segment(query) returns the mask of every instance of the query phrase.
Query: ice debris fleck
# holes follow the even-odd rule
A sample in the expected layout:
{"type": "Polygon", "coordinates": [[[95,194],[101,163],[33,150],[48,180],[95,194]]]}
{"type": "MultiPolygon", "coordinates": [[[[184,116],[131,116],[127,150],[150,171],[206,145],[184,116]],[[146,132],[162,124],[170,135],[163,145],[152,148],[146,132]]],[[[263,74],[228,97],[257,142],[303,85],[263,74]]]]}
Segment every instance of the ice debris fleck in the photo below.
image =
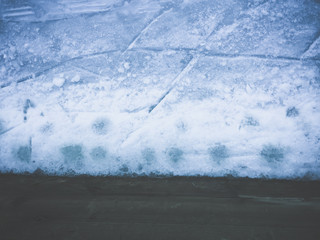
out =
{"type": "Polygon", "coordinates": [[[71,80],[71,82],[76,83],[78,83],[79,82],[81,78],[79,74],[76,74],[71,80]]]}
{"type": "Polygon", "coordinates": [[[54,85],[60,88],[61,87],[64,85],[65,81],[66,80],[62,77],[54,77],[53,80],[53,85],[54,85]]]}

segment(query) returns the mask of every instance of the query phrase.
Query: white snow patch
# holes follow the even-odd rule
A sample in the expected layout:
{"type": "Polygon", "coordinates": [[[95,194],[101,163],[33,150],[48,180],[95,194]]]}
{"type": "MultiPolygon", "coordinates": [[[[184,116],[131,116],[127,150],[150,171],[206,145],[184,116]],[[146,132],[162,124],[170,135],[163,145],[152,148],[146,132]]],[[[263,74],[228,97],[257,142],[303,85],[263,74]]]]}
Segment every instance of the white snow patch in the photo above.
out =
{"type": "Polygon", "coordinates": [[[53,85],[54,85],[60,88],[61,87],[63,86],[65,82],[65,77],[64,79],[61,75],[60,77],[54,77],[52,81],[53,85]]]}
{"type": "Polygon", "coordinates": [[[79,74],[77,74],[71,79],[71,83],[72,82],[76,83],[80,81],[81,78],[79,74]]]}

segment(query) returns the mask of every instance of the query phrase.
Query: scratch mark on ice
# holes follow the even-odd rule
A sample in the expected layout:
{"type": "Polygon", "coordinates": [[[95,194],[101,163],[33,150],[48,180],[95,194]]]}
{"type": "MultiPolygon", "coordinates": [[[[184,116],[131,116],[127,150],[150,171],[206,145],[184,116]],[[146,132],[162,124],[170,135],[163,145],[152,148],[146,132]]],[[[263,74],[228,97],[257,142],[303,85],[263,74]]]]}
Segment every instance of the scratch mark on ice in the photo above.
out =
{"type": "Polygon", "coordinates": [[[175,87],[178,82],[191,70],[198,61],[199,57],[200,56],[195,56],[197,57],[193,57],[186,66],[187,67],[183,68],[181,72],[176,76],[171,85],[171,86],[168,91],[166,91],[164,95],[158,100],[158,102],[150,107],[148,112],[150,113],[156,109],[163,101],[171,92],[175,87]]]}
{"type": "Polygon", "coordinates": [[[150,21],[133,39],[129,44],[127,48],[122,52],[122,56],[123,55],[129,50],[131,50],[139,38],[149,30],[152,25],[156,22],[163,16],[173,10],[172,9],[172,8],[165,11],[160,12],[160,14],[150,21]]]}
{"type": "MultiPolygon", "coordinates": [[[[174,79],[172,83],[170,88],[163,94],[156,104],[152,105],[149,109],[148,112],[149,114],[155,110],[165,99],[171,92],[175,87],[178,82],[191,70],[198,61],[198,60],[200,56],[198,55],[195,57],[191,58],[191,59],[189,62],[180,72],[174,79]]],[[[142,128],[140,124],[140,127],[139,127],[127,134],[120,147],[124,147],[125,144],[134,136],[137,131],[142,128]]]]}
{"type": "Polygon", "coordinates": [[[74,66],[73,64],[73,67],[81,71],[93,76],[100,78],[101,76],[101,75],[94,72],[86,69],[84,67],[74,66]]]}
{"type": "Polygon", "coordinates": [[[18,125],[11,127],[1,132],[0,131],[0,136],[3,135],[8,132],[12,130],[13,130],[21,125],[22,124],[18,124],[18,125]]]}
{"type": "Polygon", "coordinates": [[[318,32],[316,36],[312,42],[308,45],[301,56],[302,59],[304,59],[304,57],[309,51],[310,50],[316,45],[320,38],[320,32],[318,32]]]}

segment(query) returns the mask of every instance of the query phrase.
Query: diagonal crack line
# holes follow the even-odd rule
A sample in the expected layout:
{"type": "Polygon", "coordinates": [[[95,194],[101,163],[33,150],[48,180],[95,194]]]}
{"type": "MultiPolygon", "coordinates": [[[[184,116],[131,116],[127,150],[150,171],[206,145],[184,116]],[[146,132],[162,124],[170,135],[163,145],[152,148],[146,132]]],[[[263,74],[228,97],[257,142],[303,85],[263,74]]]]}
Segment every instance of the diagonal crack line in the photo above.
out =
{"type": "Polygon", "coordinates": [[[195,48],[181,47],[164,47],[166,48],[160,47],[134,47],[136,48],[132,48],[129,50],[128,51],[138,52],[139,51],[162,52],[168,51],[183,52],[191,52],[191,51],[195,52],[199,49],[195,48]]]}
{"type": "MultiPolygon", "coordinates": [[[[82,55],[65,60],[57,63],[49,67],[35,73],[27,75],[27,76],[20,78],[15,82],[18,83],[18,84],[29,80],[35,79],[35,78],[45,74],[46,73],[65,64],[76,60],[80,60],[89,57],[97,56],[101,55],[116,52],[120,52],[117,50],[107,50],[105,51],[97,52],[89,54],[82,55]]],[[[10,86],[12,82],[8,82],[1,85],[0,84],[0,89],[10,86]]]]}
{"type": "Polygon", "coordinates": [[[296,57],[282,56],[275,56],[259,54],[232,54],[216,53],[212,53],[209,51],[204,54],[205,55],[211,57],[217,57],[234,59],[237,58],[260,59],[273,60],[277,60],[296,61],[301,61],[301,59],[296,57]]]}
{"type": "Polygon", "coordinates": [[[172,89],[171,87],[158,101],[157,103],[153,105],[149,108],[148,113],[151,113],[163,100],[170,92],[172,89]]]}
{"type": "Polygon", "coordinates": [[[221,53],[209,50],[205,50],[197,51],[200,49],[194,48],[160,48],[141,47],[137,48],[133,48],[129,50],[132,51],[147,51],[156,52],[171,51],[180,52],[182,51],[192,53],[198,52],[196,53],[203,56],[222,58],[228,58],[233,59],[237,58],[260,59],[270,60],[297,61],[301,61],[320,60],[316,58],[304,58],[285,56],[276,56],[260,54],[251,54],[225,53],[221,53]]]}
{"type": "Polygon", "coordinates": [[[319,41],[320,37],[320,32],[318,32],[315,37],[313,41],[309,44],[303,52],[300,58],[304,58],[304,56],[311,48],[312,50],[312,48],[316,43],[318,39],[319,41]]]}
{"type": "MultiPolygon", "coordinates": [[[[303,55],[301,58],[284,56],[276,56],[252,54],[232,54],[216,53],[209,51],[202,51],[197,54],[210,57],[233,58],[243,57],[244,58],[251,58],[271,60],[299,61],[319,61],[319,58],[311,57],[304,58],[303,55]]],[[[106,51],[98,52],[90,54],[82,55],[63,61],[33,74],[30,74],[24,77],[20,78],[15,82],[19,84],[26,81],[31,80],[44,74],[51,70],[61,66],[64,64],[77,60],[83,59],[87,57],[91,57],[115,52],[119,52],[119,50],[108,50],[106,51]]],[[[151,51],[158,52],[171,50],[176,51],[183,51],[188,52],[192,51],[195,52],[198,50],[195,48],[168,48],[164,49],[160,48],[132,48],[127,51],[137,51],[141,50],[146,51],[151,51]]],[[[0,89],[7,87],[12,84],[12,82],[8,82],[0,85],[0,89]]],[[[310,46],[309,49],[320,37],[320,35],[310,46]]]]}
{"type": "Polygon", "coordinates": [[[128,50],[132,49],[136,42],[143,34],[149,30],[149,28],[163,16],[169,12],[172,11],[172,8],[169,9],[165,11],[162,11],[146,25],[133,39],[129,44],[127,48],[123,51],[121,55],[124,55],[128,50]]]}
{"type": "Polygon", "coordinates": [[[189,62],[175,78],[173,81],[171,86],[167,92],[162,96],[161,97],[156,104],[152,105],[149,109],[149,114],[156,109],[171,92],[175,87],[175,86],[181,79],[182,78],[191,70],[198,61],[199,57],[200,56],[195,56],[197,57],[193,57],[189,62]]]}
{"type": "MultiPolygon", "coordinates": [[[[132,49],[138,39],[149,30],[150,27],[156,22],[164,15],[172,11],[172,8],[169,9],[164,11],[160,11],[158,15],[154,18],[138,33],[132,40],[129,44],[127,48],[124,50],[122,52],[120,56],[121,57],[126,54],[126,53],[132,49]]],[[[117,85],[120,85],[120,81],[119,84],[117,85]]]]}
{"type": "MultiPolygon", "coordinates": [[[[251,11],[255,10],[259,8],[269,2],[267,1],[269,0],[266,0],[262,2],[257,5],[250,8],[241,13],[234,22],[236,22],[236,20],[240,20],[245,14],[250,12],[251,11]]],[[[207,41],[214,33],[218,31],[224,27],[226,26],[224,25],[218,24],[217,27],[216,27],[207,35],[206,40],[207,41]]],[[[229,26],[228,24],[227,26],[229,26]]]]}
{"type": "Polygon", "coordinates": [[[0,135],[3,135],[8,132],[16,128],[22,124],[18,124],[18,125],[11,127],[1,132],[0,131],[0,135]]]}
{"type": "Polygon", "coordinates": [[[101,75],[92,71],[89,70],[83,67],[76,66],[72,65],[72,66],[80,71],[84,72],[91,75],[99,78],[100,76],[101,78],[101,75]]]}
{"type": "MultiPolygon", "coordinates": [[[[181,79],[183,77],[191,70],[198,61],[199,57],[198,55],[195,57],[191,58],[191,59],[187,65],[181,70],[179,74],[175,77],[171,86],[166,92],[158,101],[158,102],[150,107],[148,112],[149,114],[157,108],[170,93],[174,88],[177,82],[179,82],[181,79]]],[[[137,128],[130,132],[122,142],[121,146],[123,146],[132,136],[135,133],[140,129],[141,129],[141,126],[137,128]]]]}

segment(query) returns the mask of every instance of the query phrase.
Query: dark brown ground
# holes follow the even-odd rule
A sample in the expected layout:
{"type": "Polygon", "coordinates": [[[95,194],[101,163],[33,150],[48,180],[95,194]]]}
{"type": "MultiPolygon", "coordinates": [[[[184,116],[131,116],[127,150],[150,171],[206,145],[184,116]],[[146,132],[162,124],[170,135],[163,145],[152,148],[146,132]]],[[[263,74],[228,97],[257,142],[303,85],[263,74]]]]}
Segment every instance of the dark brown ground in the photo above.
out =
{"type": "Polygon", "coordinates": [[[189,178],[185,177],[161,178],[97,177],[89,177],[83,176],[73,177],[35,176],[11,175],[1,174],[0,179],[0,239],[90,239],[222,239],[298,239],[305,240],[309,239],[320,240],[320,181],[294,181],[212,178],[189,178]]]}

